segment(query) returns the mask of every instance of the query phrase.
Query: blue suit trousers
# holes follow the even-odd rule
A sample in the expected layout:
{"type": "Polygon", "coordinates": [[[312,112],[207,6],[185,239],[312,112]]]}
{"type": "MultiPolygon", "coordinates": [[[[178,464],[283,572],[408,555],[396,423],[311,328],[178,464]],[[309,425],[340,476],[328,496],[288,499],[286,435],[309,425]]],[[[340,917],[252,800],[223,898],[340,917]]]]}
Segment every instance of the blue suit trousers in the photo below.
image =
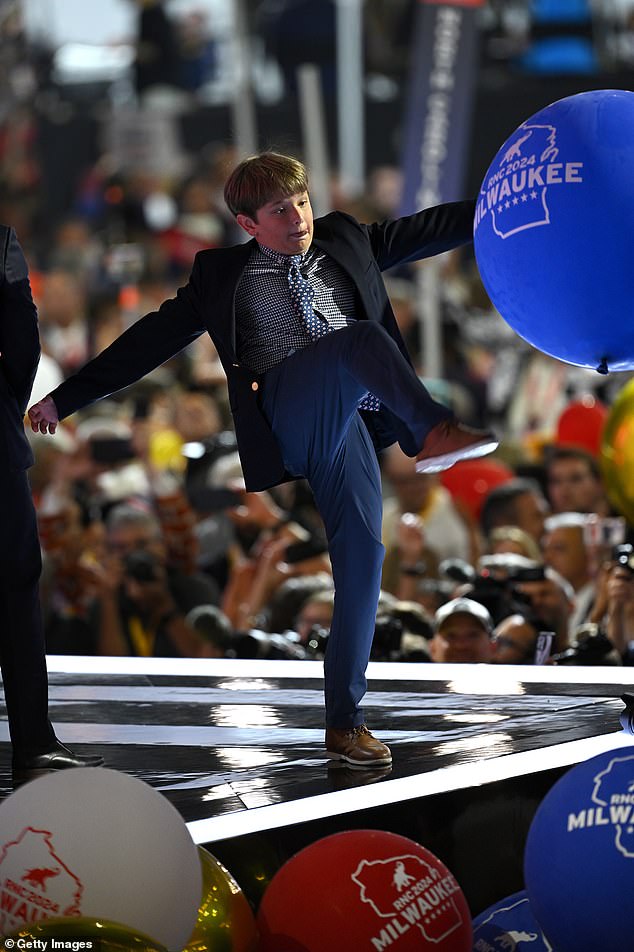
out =
{"type": "Polygon", "coordinates": [[[326,726],[342,729],[357,726],[365,721],[360,702],[367,691],[366,671],[372,644],[380,586],[384,548],[381,541],[382,517],[382,495],[379,465],[373,444],[357,407],[367,391],[378,397],[404,424],[398,440],[405,452],[412,456],[418,452],[429,430],[452,413],[433,400],[389,334],[378,324],[362,320],[325,336],[279,363],[264,375],[262,407],[280,446],[287,472],[307,479],[326,529],[335,589],[334,611],[324,664],[326,726]]]}

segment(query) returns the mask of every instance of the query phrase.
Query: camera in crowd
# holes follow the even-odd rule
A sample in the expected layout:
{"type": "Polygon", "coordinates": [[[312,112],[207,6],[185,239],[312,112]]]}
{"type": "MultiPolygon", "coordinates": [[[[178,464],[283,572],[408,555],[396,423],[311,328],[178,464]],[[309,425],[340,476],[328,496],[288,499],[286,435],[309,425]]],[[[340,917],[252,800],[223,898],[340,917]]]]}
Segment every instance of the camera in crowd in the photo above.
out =
{"type": "Polygon", "coordinates": [[[426,662],[430,660],[428,644],[433,635],[433,623],[425,610],[415,602],[389,600],[380,606],[376,619],[371,655],[373,661],[397,661],[426,662]]]}
{"type": "Polygon", "coordinates": [[[136,550],[127,554],[124,559],[124,570],[126,575],[138,582],[147,583],[159,581],[162,577],[162,566],[160,561],[157,556],[152,553],[145,550],[136,550]]]}
{"type": "MultiPolygon", "coordinates": [[[[370,659],[377,661],[430,661],[427,643],[433,635],[432,621],[422,607],[416,603],[402,601],[382,592],[376,619],[370,659]]],[[[275,633],[254,629],[235,633],[231,642],[231,656],[241,658],[267,658],[301,660],[323,660],[328,645],[329,628],[314,623],[302,640],[298,632],[291,630],[275,633]]]]}
{"type": "Polygon", "coordinates": [[[294,660],[304,660],[311,657],[304,647],[292,638],[289,633],[271,633],[256,629],[235,632],[231,640],[231,647],[225,656],[243,659],[294,660]]]}
{"type": "Polygon", "coordinates": [[[615,546],[612,552],[612,561],[616,566],[620,566],[626,569],[630,574],[634,575],[634,546],[628,543],[624,543],[615,546]]]}
{"type": "Polygon", "coordinates": [[[319,625],[313,625],[309,630],[305,645],[306,657],[315,660],[324,660],[329,634],[329,629],[319,625]]]}
{"type": "Polygon", "coordinates": [[[403,620],[390,613],[377,614],[374,633],[371,655],[372,660],[388,661],[393,660],[400,660],[401,645],[405,628],[403,620]]]}
{"type": "Polygon", "coordinates": [[[577,665],[581,666],[608,665],[621,665],[622,661],[614,646],[600,626],[594,623],[584,623],[577,628],[572,644],[564,651],[551,656],[551,661],[558,665],[577,665]]]}
{"type": "MultiPolygon", "coordinates": [[[[422,607],[415,603],[394,600],[380,606],[376,618],[371,653],[371,661],[430,661],[426,644],[433,634],[432,624],[422,607]]],[[[309,631],[304,647],[307,658],[319,660],[324,658],[328,641],[329,629],[315,624],[309,631]]],[[[387,601],[384,592],[383,599],[387,601]]]]}
{"type": "MultiPolygon", "coordinates": [[[[467,562],[457,559],[446,560],[439,565],[440,574],[458,584],[469,585],[468,597],[483,604],[489,612],[495,625],[511,614],[521,614],[525,616],[531,609],[531,600],[520,588],[521,584],[527,582],[542,581],[547,577],[545,566],[539,562],[514,553],[503,553],[481,557],[479,564],[479,573],[467,562]]],[[[539,619],[532,618],[540,629],[544,628],[539,619]]]]}

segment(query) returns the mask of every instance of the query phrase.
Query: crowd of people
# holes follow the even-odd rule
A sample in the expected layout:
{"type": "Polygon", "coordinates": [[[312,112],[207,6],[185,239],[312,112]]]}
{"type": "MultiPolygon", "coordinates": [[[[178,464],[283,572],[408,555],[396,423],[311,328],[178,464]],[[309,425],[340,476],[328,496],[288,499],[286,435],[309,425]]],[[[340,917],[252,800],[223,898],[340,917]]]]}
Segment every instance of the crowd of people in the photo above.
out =
{"type": "MultiPolygon", "coordinates": [[[[333,606],[333,583],[324,530],[307,483],[300,479],[257,494],[245,491],[234,437],[212,385],[191,387],[178,382],[177,367],[168,369],[73,418],[53,437],[31,436],[36,460],[31,477],[44,557],[42,596],[48,653],[206,657],[323,658],[333,606]]],[[[634,563],[626,520],[611,510],[596,458],[585,448],[555,444],[545,447],[541,466],[531,465],[531,476],[512,474],[486,494],[476,512],[444,485],[442,475],[416,474],[413,461],[395,445],[383,453],[385,558],[372,657],[377,660],[453,662],[617,664],[631,664],[634,638],[634,563]],[[544,635],[550,650],[543,656],[544,635]]]]}

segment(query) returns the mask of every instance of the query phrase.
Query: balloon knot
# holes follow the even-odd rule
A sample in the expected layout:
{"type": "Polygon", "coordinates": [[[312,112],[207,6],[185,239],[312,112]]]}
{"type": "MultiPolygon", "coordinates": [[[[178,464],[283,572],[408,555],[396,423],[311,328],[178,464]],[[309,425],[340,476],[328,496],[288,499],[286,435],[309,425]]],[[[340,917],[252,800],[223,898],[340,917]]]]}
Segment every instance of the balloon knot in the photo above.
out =
{"type": "Polygon", "coordinates": [[[607,358],[603,357],[600,362],[596,369],[599,374],[606,375],[609,373],[608,363],[607,362],[607,358]]]}

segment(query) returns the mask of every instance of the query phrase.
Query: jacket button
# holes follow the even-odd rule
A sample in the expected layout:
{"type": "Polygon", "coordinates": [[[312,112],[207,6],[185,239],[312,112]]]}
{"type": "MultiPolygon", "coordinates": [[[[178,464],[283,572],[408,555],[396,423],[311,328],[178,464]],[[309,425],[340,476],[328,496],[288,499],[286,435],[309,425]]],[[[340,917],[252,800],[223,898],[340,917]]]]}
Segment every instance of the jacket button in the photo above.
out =
{"type": "Polygon", "coordinates": [[[259,389],[259,385],[257,381],[253,381],[251,385],[251,389],[254,391],[256,391],[259,389]]]}

